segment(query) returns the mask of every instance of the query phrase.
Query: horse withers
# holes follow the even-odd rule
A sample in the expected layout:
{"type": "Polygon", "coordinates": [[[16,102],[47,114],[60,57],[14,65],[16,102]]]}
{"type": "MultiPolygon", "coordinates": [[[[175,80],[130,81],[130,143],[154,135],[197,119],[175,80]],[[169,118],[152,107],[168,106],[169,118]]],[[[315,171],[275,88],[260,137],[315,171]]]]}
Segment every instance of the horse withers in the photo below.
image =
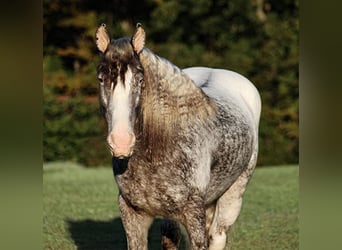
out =
{"type": "Polygon", "coordinates": [[[145,47],[145,32],[141,25],[137,25],[135,33],[132,38],[110,39],[105,27],[101,24],[96,33],[96,43],[101,55],[98,71],[100,102],[108,129],[107,142],[113,158],[114,176],[119,189],[119,205],[122,221],[126,232],[128,249],[147,249],[148,230],[155,216],[161,216],[165,218],[162,223],[162,249],[177,249],[180,241],[179,223],[183,224],[188,233],[191,249],[225,249],[228,229],[235,221],[240,213],[242,197],[256,164],[258,149],[258,128],[261,106],[260,96],[252,83],[242,76],[231,71],[201,67],[195,67],[182,70],[167,60],[158,56],[145,47]]]}

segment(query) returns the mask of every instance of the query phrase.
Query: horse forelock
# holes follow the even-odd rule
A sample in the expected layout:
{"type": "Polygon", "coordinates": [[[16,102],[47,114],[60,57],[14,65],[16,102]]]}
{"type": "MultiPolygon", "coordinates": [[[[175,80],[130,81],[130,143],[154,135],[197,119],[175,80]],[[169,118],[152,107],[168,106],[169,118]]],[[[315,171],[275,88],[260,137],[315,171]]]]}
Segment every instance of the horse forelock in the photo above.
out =
{"type": "Polygon", "coordinates": [[[104,54],[105,57],[109,60],[118,60],[124,63],[128,63],[133,57],[134,56],[134,52],[129,38],[121,38],[117,39],[113,39],[109,45],[108,46],[104,54]]]}
{"type": "Polygon", "coordinates": [[[125,74],[129,65],[130,65],[133,71],[142,71],[141,65],[140,65],[137,57],[133,50],[131,43],[129,38],[120,38],[115,40],[113,39],[102,56],[100,63],[98,67],[98,73],[102,73],[107,78],[109,83],[114,82],[114,88],[117,82],[117,78],[119,75],[123,84],[125,83],[125,74]]]}

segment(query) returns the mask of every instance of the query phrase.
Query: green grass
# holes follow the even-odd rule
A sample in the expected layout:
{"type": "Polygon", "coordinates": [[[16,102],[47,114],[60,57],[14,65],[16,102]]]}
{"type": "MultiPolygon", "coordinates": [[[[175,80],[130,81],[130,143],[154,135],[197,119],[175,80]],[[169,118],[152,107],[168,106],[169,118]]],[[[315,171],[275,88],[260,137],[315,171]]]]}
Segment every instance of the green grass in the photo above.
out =
{"type": "MultiPolygon", "coordinates": [[[[95,250],[110,249],[126,249],[125,235],[119,215],[119,210],[117,204],[117,189],[111,168],[84,168],[73,163],[50,163],[44,165],[43,214],[43,239],[44,249],[91,249],[95,250]]],[[[240,216],[230,231],[230,237],[231,249],[238,250],[258,249],[262,250],[299,249],[298,244],[299,225],[298,216],[298,166],[280,166],[276,167],[258,168],[254,173],[244,197],[244,202],[240,216]]],[[[149,241],[149,249],[160,249],[160,219],[156,219],[150,230],[149,241]]],[[[185,248],[185,240],[182,240],[181,249],[185,248]]]]}

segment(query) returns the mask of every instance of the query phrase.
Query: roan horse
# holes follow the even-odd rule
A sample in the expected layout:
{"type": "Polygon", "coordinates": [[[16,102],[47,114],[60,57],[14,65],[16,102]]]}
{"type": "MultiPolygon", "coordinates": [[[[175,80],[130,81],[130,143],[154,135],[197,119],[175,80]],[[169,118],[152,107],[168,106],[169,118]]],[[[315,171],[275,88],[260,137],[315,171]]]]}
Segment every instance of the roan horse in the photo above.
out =
{"type": "Polygon", "coordinates": [[[147,249],[148,230],[155,216],[164,216],[162,224],[162,249],[177,249],[180,239],[179,223],[184,225],[188,233],[191,249],[222,249],[226,247],[228,229],[236,220],[240,212],[242,197],[256,164],[258,148],[258,128],[261,106],[260,96],[252,83],[241,75],[227,70],[196,67],[183,70],[145,48],[145,32],[139,23],[132,38],[110,39],[103,23],[96,31],[96,43],[101,55],[98,71],[100,102],[108,128],[107,142],[113,157],[113,166],[115,178],[120,192],[118,201],[122,220],[127,236],[128,249],[147,249]]]}

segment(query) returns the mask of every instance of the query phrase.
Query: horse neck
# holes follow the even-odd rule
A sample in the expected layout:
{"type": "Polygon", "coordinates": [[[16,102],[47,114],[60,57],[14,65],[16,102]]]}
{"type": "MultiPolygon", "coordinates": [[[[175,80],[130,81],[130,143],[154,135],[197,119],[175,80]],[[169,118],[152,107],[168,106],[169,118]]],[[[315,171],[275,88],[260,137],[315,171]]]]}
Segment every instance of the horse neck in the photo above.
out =
{"type": "Polygon", "coordinates": [[[171,63],[167,60],[156,55],[149,50],[145,48],[140,55],[140,59],[145,71],[145,75],[149,76],[149,82],[151,86],[160,92],[164,92],[167,91],[170,95],[175,96],[193,94],[193,92],[198,92],[198,89],[189,77],[188,77],[176,66],[171,63]]]}
{"type": "Polygon", "coordinates": [[[160,108],[177,108],[179,112],[186,112],[188,113],[195,110],[200,109],[205,113],[209,115],[212,114],[213,105],[209,99],[201,89],[184,73],[176,66],[167,60],[156,55],[147,49],[144,49],[140,55],[140,60],[144,69],[146,88],[150,98],[153,96],[156,102],[155,104],[159,104],[160,108]]]}
{"type": "Polygon", "coordinates": [[[153,144],[157,143],[158,151],[162,150],[159,146],[163,145],[167,146],[170,141],[181,132],[194,125],[194,122],[207,122],[209,117],[214,117],[215,113],[215,106],[209,97],[205,95],[203,91],[195,85],[191,79],[177,67],[165,59],[157,56],[147,49],[144,49],[140,55],[140,61],[144,69],[145,83],[141,97],[142,102],[141,105],[142,117],[140,130],[142,130],[143,140],[147,142],[147,147],[154,148],[153,144]]]}

